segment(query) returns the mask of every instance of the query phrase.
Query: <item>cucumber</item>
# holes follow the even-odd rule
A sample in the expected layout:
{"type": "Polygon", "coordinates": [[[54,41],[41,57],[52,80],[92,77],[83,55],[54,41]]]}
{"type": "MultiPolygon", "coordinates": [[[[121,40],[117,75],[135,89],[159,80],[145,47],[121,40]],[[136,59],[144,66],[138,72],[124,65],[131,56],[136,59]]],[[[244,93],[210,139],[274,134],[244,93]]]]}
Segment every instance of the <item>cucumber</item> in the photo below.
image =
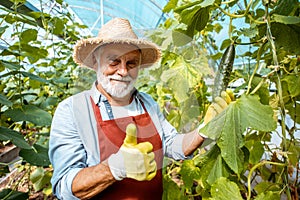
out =
{"type": "Polygon", "coordinates": [[[214,101],[215,97],[220,96],[222,91],[225,91],[229,83],[230,79],[231,72],[232,72],[235,55],[235,47],[234,43],[231,43],[230,46],[227,47],[221,59],[221,60],[220,64],[216,73],[216,76],[214,80],[214,85],[212,93],[212,97],[214,101]]]}

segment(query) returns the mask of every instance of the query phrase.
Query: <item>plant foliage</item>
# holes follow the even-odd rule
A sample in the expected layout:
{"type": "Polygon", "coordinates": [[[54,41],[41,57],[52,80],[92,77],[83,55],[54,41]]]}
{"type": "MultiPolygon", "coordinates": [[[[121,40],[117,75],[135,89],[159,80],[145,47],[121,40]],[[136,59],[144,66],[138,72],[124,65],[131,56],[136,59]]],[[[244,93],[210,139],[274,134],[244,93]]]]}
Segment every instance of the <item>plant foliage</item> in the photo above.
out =
{"type": "Polygon", "coordinates": [[[177,108],[165,113],[176,128],[185,127],[188,121],[194,121],[191,129],[197,127],[201,122],[211,98],[212,83],[219,66],[223,50],[233,43],[236,47],[234,70],[230,77],[229,87],[234,91],[236,99],[221,113],[199,131],[211,139],[209,146],[204,146],[195,152],[192,159],[181,162],[168,160],[165,177],[165,187],[175,192],[165,192],[164,199],[184,199],[299,199],[299,151],[300,147],[299,114],[299,71],[300,61],[299,57],[300,19],[299,0],[254,0],[238,1],[206,0],[192,1],[170,0],[164,8],[172,17],[165,22],[156,33],[152,35],[153,39],[163,47],[163,53],[162,67],[151,71],[154,77],[159,78],[163,81],[153,85],[150,91],[160,102],[163,109],[169,111],[169,100],[177,108]],[[176,72],[168,71],[174,67],[170,63],[176,62],[185,54],[194,55],[193,59],[203,56],[208,60],[209,66],[201,62],[195,70],[199,73],[196,85],[184,84],[183,78],[188,82],[191,76],[183,76],[181,70],[188,70],[193,60],[183,58],[185,61],[176,66],[176,72]],[[186,110],[183,103],[194,96],[202,97],[190,107],[195,115],[188,114],[186,121],[182,120],[186,110]],[[174,87],[171,77],[174,72],[178,78],[177,87],[174,87]],[[190,92],[198,88],[197,93],[190,92]],[[169,31],[174,34],[166,36],[169,31]],[[164,72],[169,76],[164,76],[164,72]]]}

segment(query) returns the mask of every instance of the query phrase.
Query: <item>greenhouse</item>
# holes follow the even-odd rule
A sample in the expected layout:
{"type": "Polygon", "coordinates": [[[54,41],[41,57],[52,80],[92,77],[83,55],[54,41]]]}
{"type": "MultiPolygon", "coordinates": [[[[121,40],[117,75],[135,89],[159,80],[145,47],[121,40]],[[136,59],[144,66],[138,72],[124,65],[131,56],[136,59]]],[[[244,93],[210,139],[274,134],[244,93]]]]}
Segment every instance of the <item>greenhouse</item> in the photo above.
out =
{"type": "Polygon", "coordinates": [[[127,199],[198,200],[202,199],[279,200],[299,200],[300,189],[300,0],[117,0],[0,0],[0,199],[15,200],[35,199],[39,200],[78,199],[127,199]]]}

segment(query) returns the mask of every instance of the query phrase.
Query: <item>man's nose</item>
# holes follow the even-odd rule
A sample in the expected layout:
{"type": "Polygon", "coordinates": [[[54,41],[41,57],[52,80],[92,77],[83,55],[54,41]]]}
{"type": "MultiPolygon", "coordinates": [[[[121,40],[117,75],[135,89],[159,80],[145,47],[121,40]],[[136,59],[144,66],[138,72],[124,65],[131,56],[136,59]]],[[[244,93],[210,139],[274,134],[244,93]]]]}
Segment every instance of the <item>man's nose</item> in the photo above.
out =
{"type": "Polygon", "coordinates": [[[121,62],[118,68],[118,69],[117,73],[122,76],[127,76],[128,75],[128,71],[127,64],[126,62],[121,62]]]}

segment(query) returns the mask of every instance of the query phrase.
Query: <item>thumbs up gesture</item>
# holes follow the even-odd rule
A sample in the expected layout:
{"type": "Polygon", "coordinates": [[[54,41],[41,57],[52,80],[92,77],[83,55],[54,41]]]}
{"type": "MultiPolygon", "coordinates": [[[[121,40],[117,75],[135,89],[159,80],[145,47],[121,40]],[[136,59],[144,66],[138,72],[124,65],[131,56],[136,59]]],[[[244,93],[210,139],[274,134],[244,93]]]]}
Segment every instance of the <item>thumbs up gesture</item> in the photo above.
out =
{"type": "Polygon", "coordinates": [[[147,142],[137,143],[137,132],[135,124],[129,124],[126,129],[126,136],[124,140],[123,144],[120,149],[116,154],[113,154],[109,157],[108,162],[111,171],[116,180],[121,180],[126,177],[134,179],[140,181],[146,180],[150,180],[155,177],[156,173],[157,167],[156,163],[154,159],[153,147],[151,143],[147,142]]]}

